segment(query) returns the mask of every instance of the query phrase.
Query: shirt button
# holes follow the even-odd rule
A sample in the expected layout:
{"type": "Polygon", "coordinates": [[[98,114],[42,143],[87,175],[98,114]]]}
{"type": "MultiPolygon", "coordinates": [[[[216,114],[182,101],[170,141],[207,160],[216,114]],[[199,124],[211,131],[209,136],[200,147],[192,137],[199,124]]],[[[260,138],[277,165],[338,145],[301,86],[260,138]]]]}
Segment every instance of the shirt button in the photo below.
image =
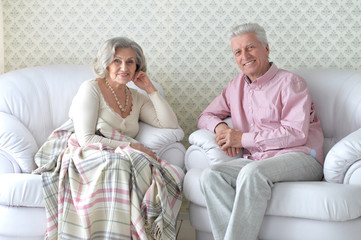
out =
{"type": "Polygon", "coordinates": [[[252,123],[251,126],[252,127],[255,125],[252,123]]]}

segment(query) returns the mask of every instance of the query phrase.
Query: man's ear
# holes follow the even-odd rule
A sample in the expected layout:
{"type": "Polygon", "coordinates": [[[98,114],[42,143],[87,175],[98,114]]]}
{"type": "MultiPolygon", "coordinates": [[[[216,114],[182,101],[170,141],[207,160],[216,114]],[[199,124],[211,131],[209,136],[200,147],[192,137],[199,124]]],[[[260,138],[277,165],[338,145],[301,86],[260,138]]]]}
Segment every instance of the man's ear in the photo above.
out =
{"type": "Polygon", "coordinates": [[[268,43],[265,47],[267,53],[267,57],[268,57],[270,53],[269,45],[268,43]]]}

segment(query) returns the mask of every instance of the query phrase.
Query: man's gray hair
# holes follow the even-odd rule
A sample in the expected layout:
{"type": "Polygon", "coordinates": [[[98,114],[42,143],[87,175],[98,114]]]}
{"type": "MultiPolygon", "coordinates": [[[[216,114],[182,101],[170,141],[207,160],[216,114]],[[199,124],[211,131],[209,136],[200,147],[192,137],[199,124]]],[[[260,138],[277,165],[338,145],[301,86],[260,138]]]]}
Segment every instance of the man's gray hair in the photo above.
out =
{"type": "Polygon", "coordinates": [[[236,26],[232,29],[230,37],[232,38],[239,35],[246,33],[254,32],[255,33],[258,40],[262,43],[262,44],[264,48],[268,43],[266,33],[263,27],[256,23],[247,23],[236,26]]]}
{"type": "Polygon", "coordinates": [[[146,62],[144,54],[142,49],[139,44],[132,40],[125,37],[116,37],[105,41],[100,48],[96,57],[93,62],[93,69],[94,73],[103,78],[108,74],[107,68],[113,60],[115,55],[116,50],[120,48],[132,48],[136,55],[136,71],[141,71],[146,72],[146,62]]]}

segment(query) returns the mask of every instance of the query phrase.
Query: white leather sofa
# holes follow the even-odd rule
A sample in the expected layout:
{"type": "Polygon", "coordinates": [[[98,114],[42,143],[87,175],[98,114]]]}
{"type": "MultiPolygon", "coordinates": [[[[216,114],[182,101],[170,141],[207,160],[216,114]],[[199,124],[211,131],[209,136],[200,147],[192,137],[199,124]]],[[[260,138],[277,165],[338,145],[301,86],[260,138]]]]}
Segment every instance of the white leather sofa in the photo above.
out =
{"type": "MultiPolygon", "coordinates": [[[[307,81],[312,98],[316,105],[316,113],[321,121],[325,138],[324,143],[324,153],[326,157],[324,167],[325,180],[317,182],[282,182],[274,185],[272,196],[260,231],[259,238],[269,240],[357,240],[361,240],[361,117],[361,71],[321,70],[301,70],[295,71],[307,81]]],[[[191,224],[196,230],[197,240],[208,240],[213,239],[205,202],[204,198],[199,185],[199,180],[202,170],[210,165],[230,160],[224,153],[220,151],[214,140],[214,133],[206,130],[198,130],[190,135],[189,140],[191,146],[186,150],[185,163],[187,171],[183,184],[185,197],[190,201],[190,218],[191,224]]]]}
{"type": "MultiPolygon", "coordinates": [[[[82,82],[95,77],[90,66],[72,65],[49,65],[29,68],[13,71],[0,76],[0,239],[43,239],[46,228],[46,220],[42,189],[41,176],[30,174],[36,167],[33,159],[34,155],[53,130],[65,122],[68,118],[68,112],[72,99],[82,82]]],[[[184,169],[184,156],[186,149],[180,142],[184,136],[183,129],[158,129],[144,123],[140,123],[140,131],[135,138],[156,152],[162,158],[184,169]]],[[[164,97],[163,89],[156,82],[155,85],[164,97]]],[[[132,83],[129,87],[138,88],[132,83]]]]}

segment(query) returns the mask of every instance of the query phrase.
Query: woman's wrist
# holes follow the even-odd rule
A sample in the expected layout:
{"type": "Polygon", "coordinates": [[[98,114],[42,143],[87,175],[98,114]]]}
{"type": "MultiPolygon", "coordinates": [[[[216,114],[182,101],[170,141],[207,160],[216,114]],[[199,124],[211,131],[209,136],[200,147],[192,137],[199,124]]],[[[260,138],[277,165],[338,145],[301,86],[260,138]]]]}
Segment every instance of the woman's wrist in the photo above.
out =
{"type": "Polygon", "coordinates": [[[159,91],[153,86],[154,87],[151,87],[148,89],[146,91],[148,95],[151,95],[159,91]]]}

